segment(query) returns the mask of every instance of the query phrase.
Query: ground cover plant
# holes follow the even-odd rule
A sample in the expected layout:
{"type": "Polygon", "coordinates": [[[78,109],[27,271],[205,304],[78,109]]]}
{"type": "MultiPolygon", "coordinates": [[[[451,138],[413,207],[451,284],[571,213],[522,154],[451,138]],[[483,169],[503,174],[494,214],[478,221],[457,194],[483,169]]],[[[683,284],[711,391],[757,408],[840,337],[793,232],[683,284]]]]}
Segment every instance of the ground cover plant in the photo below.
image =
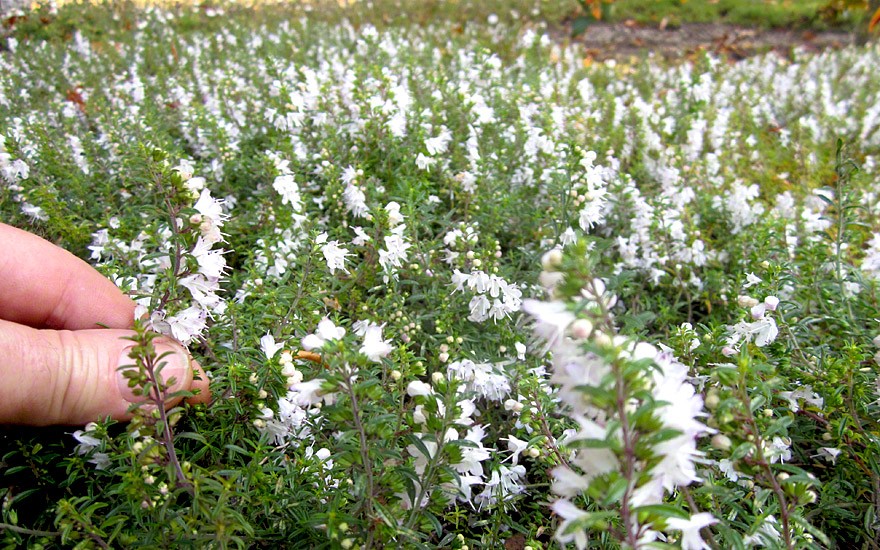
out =
{"type": "Polygon", "coordinates": [[[323,20],[300,8],[68,6],[13,26],[0,57],[0,216],[82,256],[139,301],[134,382],[161,404],[152,339],[160,332],[182,341],[211,375],[212,402],[159,415],[142,408],[130,424],[101,421],[75,428],[0,429],[0,539],[6,547],[159,547],[648,548],[877,548],[880,501],[877,279],[880,275],[880,81],[876,46],[756,57],[734,64],[707,55],[687,63],[591,61],[574,45],[555,44],[543,26],[503,13],[471,25],[442,21],[400,27],[323,20]]]}

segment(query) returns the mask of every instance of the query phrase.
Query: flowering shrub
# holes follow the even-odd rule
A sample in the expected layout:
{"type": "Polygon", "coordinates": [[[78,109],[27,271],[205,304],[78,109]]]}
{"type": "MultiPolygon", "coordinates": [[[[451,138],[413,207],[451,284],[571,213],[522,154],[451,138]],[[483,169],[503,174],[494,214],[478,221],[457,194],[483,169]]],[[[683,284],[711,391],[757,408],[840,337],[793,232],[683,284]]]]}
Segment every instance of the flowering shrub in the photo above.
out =
{"type": "Polygon", "coordinates": [[[538,26],[498,21],[463,28],[326,24],[277,6],[254,10],[70,7],[59,11],[58,22],[81,12],[94,23],[53,39],[51,17],[44,39],[12,29],[0,61],[0,215],[81,255],[139,302],[138,321],[129,379],[151,404],[168,398],[155,373],[161,362],[150,342],[158,332],[182,341],[210,374],[213,398],[207,405],[139,409],[130,425],[100,420],[80,429],[0,430],[0,539],[8,546],[68,546],[503,547],[875,547],[879,506],[878,355],[880,85],[877,47],[757,57],[732,65],[706,55],[691,63],[586,64],[578,47],[558,45],[538,26]]]}

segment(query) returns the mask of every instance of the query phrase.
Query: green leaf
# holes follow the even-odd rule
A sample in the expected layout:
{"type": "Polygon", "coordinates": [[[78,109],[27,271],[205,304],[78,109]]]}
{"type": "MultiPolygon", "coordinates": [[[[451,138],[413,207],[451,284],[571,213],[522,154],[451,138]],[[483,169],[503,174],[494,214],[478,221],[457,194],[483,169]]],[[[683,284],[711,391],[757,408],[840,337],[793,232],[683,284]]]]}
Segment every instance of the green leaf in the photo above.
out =
{"type": "Polygon", "coordinates": [[[747,442],[743,442],[734,449],[731,453],[729,458],[732,462],[743,458],[753,451],[755,447],[753,443],[747,442]]]}
{"type": "Polygon", "coordinates": [[[687,520],[690,516],[687,512],[678,507],[667,504],[657,504],[655,505],[647,505],[634,508],[633,511],[640,514],[647,514],[662,518],[677,518],[687,520]]]}
{"type": "Polygon", "coordinates": [[[626,492],[629,482],[626,478],[619,478],[610,484],[607,489],[605,497],[601,501],[602,506],[607,507],[619,502],[626,492]]]}
{"type": "Polygon", "coordinates": [[[572,29],[571,33],[572,37],[576,37],[582,34],[587,30],[589,26],[595,22],[594,18],[583,16],[579,16],[572,21],[572,29]]]}

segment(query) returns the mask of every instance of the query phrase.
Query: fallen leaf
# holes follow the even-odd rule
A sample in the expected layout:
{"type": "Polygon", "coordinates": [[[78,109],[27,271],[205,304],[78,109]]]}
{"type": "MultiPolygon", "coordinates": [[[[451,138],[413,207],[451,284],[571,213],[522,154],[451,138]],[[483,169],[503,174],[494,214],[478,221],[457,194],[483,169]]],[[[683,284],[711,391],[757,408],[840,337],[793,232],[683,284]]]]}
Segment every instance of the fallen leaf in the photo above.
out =
{"type": "Polygon", "coordinates": [[[524,535],[520,534],[516,534],[506,540],[504,546],[505,550],[523,550],[525,547],[525,543],[526,541],[524,535]]]}
{"type": "Polygon", "coordinates": [[[880,8],[878,8],[873,15],[869,23],[868,29],[872,33],[875,27],[880,21],[880,8]]]}
{"type": "Polygon", "coordinates": [[[317,353],[309,351],[301,350],[296,353],[295,359],[301,359],[309,361],[314,363],[321,364],[322,362],[321,356],[317,353]]]}

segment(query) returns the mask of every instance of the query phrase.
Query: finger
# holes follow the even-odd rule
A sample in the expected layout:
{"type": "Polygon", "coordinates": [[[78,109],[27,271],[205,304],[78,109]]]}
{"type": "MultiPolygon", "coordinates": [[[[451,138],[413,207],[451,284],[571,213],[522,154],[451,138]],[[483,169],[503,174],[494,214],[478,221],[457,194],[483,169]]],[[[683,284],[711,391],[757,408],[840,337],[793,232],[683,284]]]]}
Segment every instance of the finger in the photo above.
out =
{"type": "Polygon", "coordinates": [[[101,324],[114,328],[129,328],[132,324],[135,304],[111,282],[82,260],[70,253],[28,232],[0,223],[0,318],[30,326],[73,330],[97,328],[101,324]]]}
{"type": "MultiPolygon", "coordinates": [[[[39,425],[62,424],[79,425],[109,417],[118,420],[129,420],[132,415],[127,411],[133,402],[143,401],[129,387],[119,368],[135,363],[128,355],[134,342],[123,338],[135,333],[126,330],[104,329],[73,331],[40,330],[0,320],[0,424],[18,424],[39,425]]],[[[202,369],[179,344],[167,339],[154,340],[158,356],[170,352],[162,361],[166,362],[159,375],[165,381],[176,380],[167,392],[185,390],[200,391],[191,401],[205,403],[210,397],[207,379],[202,369]]],[[[166,408],[178,403],[180,398],[168,402],[166,408]]]]}

